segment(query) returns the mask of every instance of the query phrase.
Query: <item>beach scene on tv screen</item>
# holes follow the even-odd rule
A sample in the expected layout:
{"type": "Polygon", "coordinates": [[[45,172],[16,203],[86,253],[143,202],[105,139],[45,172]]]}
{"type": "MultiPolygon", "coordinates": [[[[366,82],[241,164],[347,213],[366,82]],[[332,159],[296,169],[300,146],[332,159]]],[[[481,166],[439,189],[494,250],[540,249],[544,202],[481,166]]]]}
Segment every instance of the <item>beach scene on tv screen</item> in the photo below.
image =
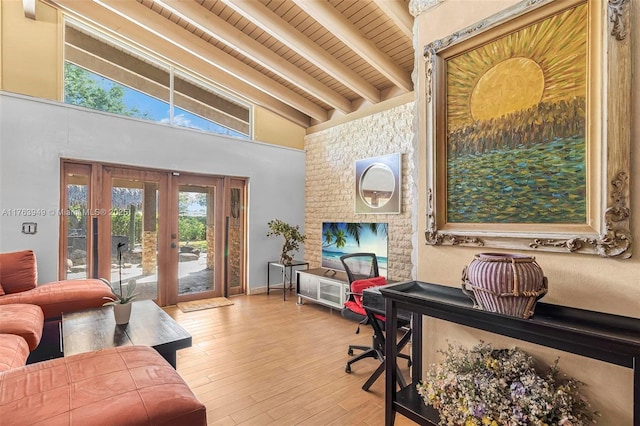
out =
{"type": "Polygon", "coordinates": [[[322,229],[322,250],[321,267],[335,270],[344,270],[344,269],[339,257],[345,254],[365,252],[370,253],[375,253],[378,261],[379,272],[381,276],[387,277],[388,263],[387,259],[388,241],[388,223],[362,223],[340,222],[324,222],[322,229]]]}

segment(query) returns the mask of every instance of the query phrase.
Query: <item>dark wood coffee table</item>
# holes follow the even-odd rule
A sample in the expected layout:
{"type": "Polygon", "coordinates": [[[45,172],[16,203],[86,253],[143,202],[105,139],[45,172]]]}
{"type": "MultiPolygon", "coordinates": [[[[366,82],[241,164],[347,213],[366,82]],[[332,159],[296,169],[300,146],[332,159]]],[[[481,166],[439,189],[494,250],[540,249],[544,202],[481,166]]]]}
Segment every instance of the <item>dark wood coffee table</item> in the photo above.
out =
{"type": "Polygon", "coordinates": [[[151,346],[155,349],[175,368],[176,364],[176,351],[192,345],[192,336],[172,318],[151,300],[133,302],[130,322],[122,326],[116,326],[111,306],[85,310],[62,315],[61,333],[64,356],[88,352],[105,348],[120,346],[139,345],[151,346]]]}

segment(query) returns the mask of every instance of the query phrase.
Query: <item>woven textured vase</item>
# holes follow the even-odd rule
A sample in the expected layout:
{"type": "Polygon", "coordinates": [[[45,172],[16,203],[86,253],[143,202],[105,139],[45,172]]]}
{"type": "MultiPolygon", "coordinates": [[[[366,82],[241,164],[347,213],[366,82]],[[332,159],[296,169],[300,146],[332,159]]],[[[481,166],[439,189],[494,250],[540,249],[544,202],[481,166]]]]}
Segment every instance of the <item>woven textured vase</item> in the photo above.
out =
{"type": "Polygon", "coordinates": [[[475,255],[474,259],[463,272],[463,287],[470,286],[473,292],[474,302],[483,310],[524,318],[528,318],[533,315],[536,301],[547,293],[547,280],[542,270],[533,257],[517,254],[495,253],[482,253],[475,255]]]}

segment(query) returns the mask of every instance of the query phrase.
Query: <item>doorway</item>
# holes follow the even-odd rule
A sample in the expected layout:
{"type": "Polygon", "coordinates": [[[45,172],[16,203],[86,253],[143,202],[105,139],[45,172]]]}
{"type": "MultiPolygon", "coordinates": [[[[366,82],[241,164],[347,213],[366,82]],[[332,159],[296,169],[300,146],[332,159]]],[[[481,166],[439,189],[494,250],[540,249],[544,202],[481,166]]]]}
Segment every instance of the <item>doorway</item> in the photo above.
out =
{"type": "Polygon", "coordinates": [[[191,300],[244,293],[246,288],[246,242],[246,179],[217,176],[209,176],[95,163],[85,163],[63,160],[62,165],[61,211],[70,213],[61,215],[59,279],[97,277],[108,278],[116,288],[135,279],[139,299],[151,299],[163,306],[191,300]]]}
{"type": "Polygon", "coordinates": [[[172,191],[174,196],[172,220],[171,243],[173,264],[176,268],[172,275],[176,277],[176,288],[172,289],[172,295],[176,302],[221,296],[223,292],[221,281],[221,268],[216,268],[220,263],[218,259],[222,250],[220,248],[221,212],[224,178],[218,178],[175,174],[172,180],[172,191]]]}

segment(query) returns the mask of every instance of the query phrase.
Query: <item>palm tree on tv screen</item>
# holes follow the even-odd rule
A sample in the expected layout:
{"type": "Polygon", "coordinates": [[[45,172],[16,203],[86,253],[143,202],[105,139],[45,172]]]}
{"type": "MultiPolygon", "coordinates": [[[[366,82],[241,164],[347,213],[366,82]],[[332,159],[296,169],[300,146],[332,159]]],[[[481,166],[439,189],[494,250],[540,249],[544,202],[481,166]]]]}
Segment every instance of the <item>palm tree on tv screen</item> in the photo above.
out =
{"type": "Polygon", "coordinates": [[[338,248],[343,248],[347,242],[347,235],[351,236],[354,239],[358,246],[360,245],[360,236],[363,229],[367,228],[375,235],[387,233],[387,227],[379,223],[346,223],[344,229],[338,225],[340,223],[329,223],[327,229],[323,235],[323,248],[329,247],[334,245],[338,248]]]}

